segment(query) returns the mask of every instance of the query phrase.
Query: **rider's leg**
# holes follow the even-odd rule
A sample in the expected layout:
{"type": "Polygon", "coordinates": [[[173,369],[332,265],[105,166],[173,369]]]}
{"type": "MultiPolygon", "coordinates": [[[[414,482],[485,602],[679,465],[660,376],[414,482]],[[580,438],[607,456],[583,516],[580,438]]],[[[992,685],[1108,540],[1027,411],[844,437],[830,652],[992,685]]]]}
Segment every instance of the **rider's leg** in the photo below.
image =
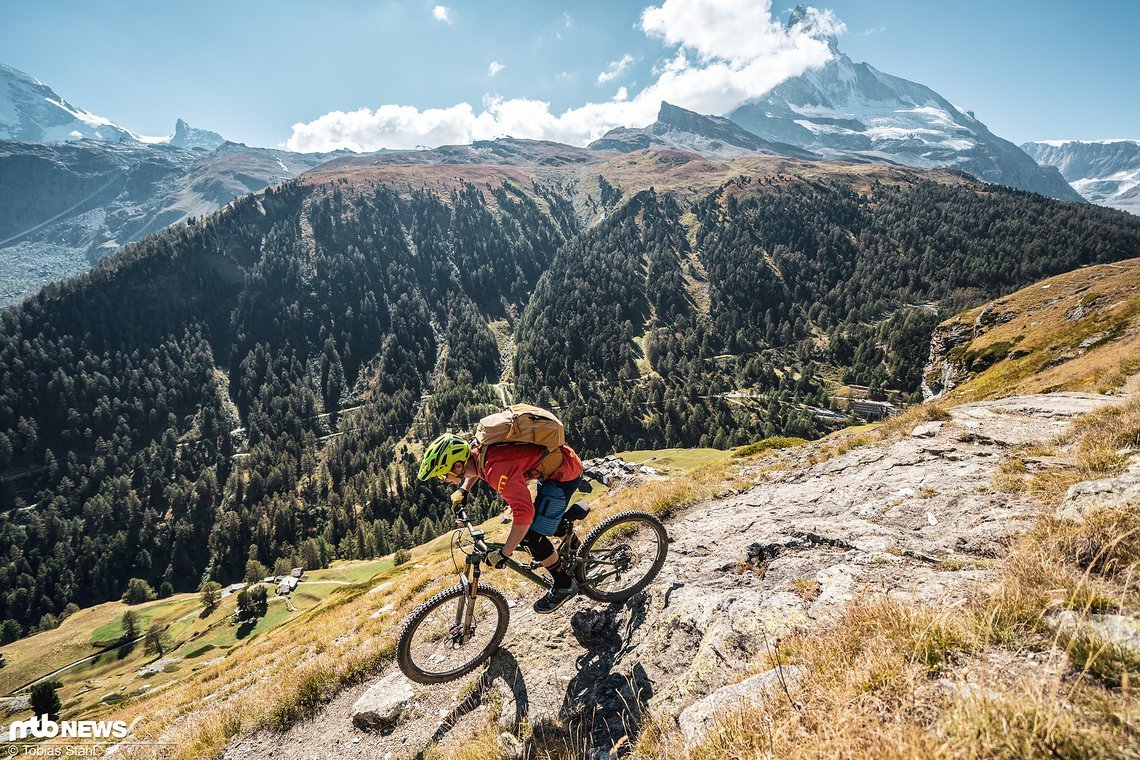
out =
{"type": "Polygon", "coordinates": [[[548,537],[531,530],[522,539],[521,544],[536,561],[550,572],[556,589],[570,589],[573,584],[571,577],[565,570],[558,555],[557,551],[548,537]]]}
{"type": "Polygon", "coordinates": [[[549,537],[557,530],[577,483],[577,479],[571,482],[545,481],[540,483],[535,506],[535,518],[522,543],[537,561],[550,572],[553,581],[551,590],[533,606],[535,611],[541,614],[553,612],[576,593],[577,587],[564,565],[549,537]]]}

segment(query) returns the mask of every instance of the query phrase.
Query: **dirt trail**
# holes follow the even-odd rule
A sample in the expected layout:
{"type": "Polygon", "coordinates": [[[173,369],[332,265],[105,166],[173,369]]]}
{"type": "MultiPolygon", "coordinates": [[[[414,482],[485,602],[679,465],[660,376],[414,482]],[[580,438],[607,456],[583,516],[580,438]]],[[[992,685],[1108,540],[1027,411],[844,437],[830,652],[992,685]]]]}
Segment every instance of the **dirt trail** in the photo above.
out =
{"type": "Polygon", "coordinates": [[[702,696],[751,672],[764,661],[777,638],[797,627],[812,628],[835,618],[849,600],[864,594],[883,594],[954,605],[986,575],[988,560],[1002,555],[1011,537],[1023,530],[1038,509],[1030,501],[991,490],[991,477],[1003,452],[1013,446],[1052,440],[1077,415],[1120,399],[1084,394],[1052,394],[970,404],[954,408],[948,422],[924,424],[895,442],[860,447],[821,463],[761,474],[757,462],[756,485],[744,492],[698,505],[670,519],[670,556],[656,583],[625,606],[604,606],[577,598],[551,617],[530,615],[530,598],[516,600],[507,640],[486,673],[438,687],[416,687],[409,718],[385,736],[359,731],[350,720],[351,707],[368,686],[394,672],[387,668],[368,684],[345,690],[315,717],[284,732],[262,732],[232,743],[225,758],[413,757],[434,743],[446,751],[495,718],[509,727],[526,718],[538,741],[607,751],[624,736],[634,737],[647,712],[672,715],[702,696]]]}

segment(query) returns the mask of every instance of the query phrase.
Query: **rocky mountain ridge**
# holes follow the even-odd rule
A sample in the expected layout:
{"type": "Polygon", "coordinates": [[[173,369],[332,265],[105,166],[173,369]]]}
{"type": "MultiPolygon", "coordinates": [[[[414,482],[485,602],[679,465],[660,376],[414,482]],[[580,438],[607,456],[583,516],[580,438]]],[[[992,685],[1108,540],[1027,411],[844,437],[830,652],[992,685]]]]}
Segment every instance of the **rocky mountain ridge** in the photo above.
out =
{"type": "Polygon", "coordinates": [[[614,150],[624,153],[649,149],[671,149],[692,151],[705,156],[727,158],[751,154],[783,155],[801,159],[819,159],[817,155],[789,144],[777,143],[757,137],[725,117],[702,115],[662,101],[657,121],[644,128],[619,128],[609,131],[601,138],[589,144],[590,150],[614,150]]]}
{"type": "Polygon", "coordinates": [[[1089,201],[1140,215],[1140,140],[1122,140],[1094,141],[1042,141],[1025,143],[1020,147],[1041,165],[1056,167],[1077,192],[1089,201]]]}

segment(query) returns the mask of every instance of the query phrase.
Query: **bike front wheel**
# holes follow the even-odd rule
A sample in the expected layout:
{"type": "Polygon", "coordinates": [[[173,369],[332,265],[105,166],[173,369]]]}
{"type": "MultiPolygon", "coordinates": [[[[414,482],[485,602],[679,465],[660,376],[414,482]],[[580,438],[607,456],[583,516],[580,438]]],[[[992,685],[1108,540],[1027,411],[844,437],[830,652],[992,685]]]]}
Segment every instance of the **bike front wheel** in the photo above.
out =
{"type": "Polygon", "coordinates": [[[509,619],[509,607],[505,596],[495,588],[483,585],[477,586],[475,598],[471,600],[465,587],[458,585],[440,592],[419,605],[407,619],[398,637],[396,654],[399,667],[410,680],[423,684],[442,683],[456,679],[472,671],[494,654],[505,636],[509,619]],[[468,602],[474,605],[469,624],[466,613],[468,602]]]}
{"type": "Polygon", "coordinates": [[[579,561],[576,576],[580,591],[593,600],[608,603],[623,603],[645,588],[655,577],[665,562],[668,548],[668,536],[664,526],[654,515],[641,511],[629,511],[612,515],[593,528],[585,538],[578,552],[579,561]]]}

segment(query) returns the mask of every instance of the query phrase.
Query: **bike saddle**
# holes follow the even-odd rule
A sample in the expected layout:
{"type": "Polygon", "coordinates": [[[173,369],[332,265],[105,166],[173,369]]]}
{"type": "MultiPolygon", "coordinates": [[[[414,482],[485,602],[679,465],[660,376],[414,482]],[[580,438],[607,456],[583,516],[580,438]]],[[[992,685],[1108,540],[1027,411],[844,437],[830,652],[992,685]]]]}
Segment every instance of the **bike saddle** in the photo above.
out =
{"type": "Polygon", "coordinates": [[[564,514],[564,518],[569,522],[575,522],[585,518],[589,515],[590,507],[584,502],[579,501],[569,506],[564,514]]]}
{"type": "Polygon", "coordinates": [[[560,536],[565,536],[572,528],[574,522],[581,520],[589,515],[590,509],[588,505],[584,502],[579,501],[569,506],[565,512],[555,535],[560,536]]]}

